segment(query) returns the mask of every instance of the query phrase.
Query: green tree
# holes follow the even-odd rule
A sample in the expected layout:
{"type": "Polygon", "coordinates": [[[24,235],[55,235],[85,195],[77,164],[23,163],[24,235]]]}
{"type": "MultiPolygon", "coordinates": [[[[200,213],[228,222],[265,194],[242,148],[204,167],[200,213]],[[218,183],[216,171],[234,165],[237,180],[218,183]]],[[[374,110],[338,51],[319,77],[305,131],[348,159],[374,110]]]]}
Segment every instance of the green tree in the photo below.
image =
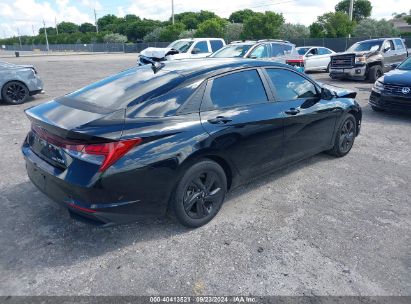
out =
{"type": "Polygon", "coordinates": [[[265,13],[257,13],[253,16],[247,19],[244,23],[244,29],[242,34],[242,38],[247,39],[254,39],[275,38],[279,38],[279,31],[281,26],[284,22],[284,17],[280,14],[273,12],[266,11],[265,13]]]}
{"type": "Polygon", "coordinates": [[[79,26],[79,31],[83,33],[94,32],[96,32],[96,28],[93,24],[89,23],[84,23],[79,26]]]}
{"type": "Polygon", "coordinates": [[[97,26],[98,24],[99,31],[104,31],[108,30],[109,31],[113,31],[114,28],[116,23],[121,19],[114,15],[110,14],[109,14],[102,17],[97,20],[97,26]]]}
{"type": "Polygon", "coordinates": [[[255,15],[257,13],[249,9],[243,9],[245,10],[241,10],[233,12],[229,17],[229,21],[233,23],[243,23],[249,18],[255,15]]]}
{"type": "Polygon", "coordinates": [[[185,25],[182,23],[176,23],[173,25],[169,25],[164,27],[160,34],[160,41],[163,41],[170,42],[178,39],[179,35],[185,30],[185,25]]]}
{"type": "Polygon", "coordinates": [[[145,19],[137,21],[127,24],[126,28],[124,33],[125,33],[129,41],[133,42],[137,42],[138,41],[143,40],[146,35],[151,32],[156,28],[161,26],[161,22],[159,21],[152,20],[148,19],[145,19]]]}
{"type": "Polygon", "coordinates": [[[325,14],[318,17],[316,22],[310,26],[310,32],[312,37],[327,37],[332,38],[343,37],[347,37],[353,30],[355,26],[355,22],[350,20],[346,13],[338,12],[333,13],[331,12],[325,14]]]}
{"type": "MultiPolygon", "coordinates": [[[[52,27],[47,27],[46,30],[48,35],[55,35],[56,33],[56,28],[52,27]]],[[[38,32],[40,36],[41,35],[44,34],[44,28],[39,28],[38,32]]]]}
{"type": "MultiPolygon", "coordinates": [[[[353,17],[353,21],[354,19],[357,23],[361,20],[370,16],[372,11],[372,5],[370,1],[368,0],[354,0],[353,17]]],[[[340,1],[335,7],[336,12],[342,12],[348,14],[349,14],[350,0],[344,0],[340,1]]]]}
{"type": "Polygon", "coordinates": [[[185,30],[180,33],[178,37],[180,39],[190,38],[194,38],[197,31],[198,30],[192,29],[188,30],[185,30]]]}
{"type": "Polygon", "coordinates": [[[57,23],[58,32],[61,33],[68,33],[70,34],[75,33],[79,31],[79,27],[77,24],[70,22],[64,22],[64,21],[58,24],[57,23]]]}
{"type": "Polygon", "coordinates": [[[224,33],[224,40],[228,43],[232,42],[233,41],[240,40],[242,32],[243,32],[244,26],[242,23],[229,23],[225,26],[224,33]]]}
{"type": "Polygon", "coordinates": [[[286,23],[281,25],[280,30],[280,37],[287,40],[303,38],[307,38],[310,36],[310,32],[309,28],[301,24],[296,24],[286,23]]]}
{"type": "Polygon", "coordinates": [[[224,35],[224,30],[226,23],[227,22],[220,18],[212,18],[214,19],[209,19],[199,24],[198,28],[195,34],[196,37],[215,37],[222,38],[224,35]]]}
{"type": "Polygon", "coordinates": [[[157,27],[146,35],[145,34],[144,39],[143,37],[144,42],[156,42],[160,41],[161,32],[163,31],[163,28],[159,27],[157,27]]]}
{"type": "Polygon", "coordinates": [[[123,35],[116,33],[111,33],[113,34],[108,34],[104,36],[104,42],[109,43],[123,43],[127,42],[127,37],[123,35]]]}
{"type": "Polygon", "coordinates": [[[380,20],[370,19],[367,18],[360,21],[356,27],[353,33],[355,37],[382,37],[387,36],[387,37],[399,35],[399,31],[389,22],[384,19],[380,20]]]}
{"type": "Polygon", "coordinates": [[[411,16],[407,16],[403,18],[405,19],[404,20],[409,24],[411,24],[411,16]]]}

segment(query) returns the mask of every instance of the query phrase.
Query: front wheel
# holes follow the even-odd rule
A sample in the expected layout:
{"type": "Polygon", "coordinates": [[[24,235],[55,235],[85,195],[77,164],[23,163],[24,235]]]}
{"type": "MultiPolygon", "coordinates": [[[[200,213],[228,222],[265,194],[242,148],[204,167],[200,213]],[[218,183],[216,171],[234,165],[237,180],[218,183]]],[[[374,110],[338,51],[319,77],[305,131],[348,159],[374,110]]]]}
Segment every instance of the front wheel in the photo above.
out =
{"type": "Polygon", "coordinates": [[[355,117],[351,114],[346,114],[337,132],[333,148],[327,152],[332,155],[339,157],[342,157],[348,154],[352,147],[357,133],[357,126],[355,117]]]}
{"type": "Polygon", "coordinates": [[[1,94],[3,101],[9,104],[13,104],[15,105],[23,103],[28,97],[29,95],[29,91],[26,85],[20,82],[16,81],[12,81],[7,83],[2,87],[1,94]]]}
{"type": "Polygon", "coordinates": [[[193,228],[196,228],[206,224],[218,213],[224,200],[227,189],[227,181],[225,173],[221,166],[215,162],[210,160],[202,160],[189,168],[184,174],[177,186],[172,203],[173,210],[177,219],[182,225],[193,228]]]}
{"type": "Polygon", "coordinates": [[[368,79],[370,83],[375,83],[375,81],[383,75],[383,71],[381,66],[380,65],[376,65],[371,67],[370,68],[368,72],[368,79]]]}

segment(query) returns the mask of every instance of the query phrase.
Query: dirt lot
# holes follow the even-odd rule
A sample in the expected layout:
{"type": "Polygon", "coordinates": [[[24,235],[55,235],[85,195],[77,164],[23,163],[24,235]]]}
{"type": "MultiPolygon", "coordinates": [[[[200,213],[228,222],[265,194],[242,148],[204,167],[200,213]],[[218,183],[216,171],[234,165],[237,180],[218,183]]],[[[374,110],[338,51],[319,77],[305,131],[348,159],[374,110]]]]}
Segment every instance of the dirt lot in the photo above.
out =
{"type": "MultiPolygon", "coordinates": [[[[134,54],[94,55],[9,58],[9,62],[35,65],[44,81],[46,93],[35,97],[21,106],[0,105],[1,128],[0,135],[0,207],[2,218],[0,224],[0,295],[150,295],[157,294],[178,295],[187,294],[224,295],[241,294],[266,295],[411,295],[411,116],[373,112],[367,103],[371,85],[366,83],[339,81],[333,83],[359,91],[358,100],[363,107],[363,127],[351,153],[346,157],[338,159],[322,154],[260,179],[232,192],[219,214],[210,224],[196,230],[188,230],[167,219],[149,219],[137,223],[103,229],[72,221],[66,212],[40,193],[29,181],[26,175],[20,147],[30,125],[22,110],[68,92],[133,65],[137,59],[134,54]]],[[[332,83],[326,73],[311,74],[316,80],[332,83]]]]}

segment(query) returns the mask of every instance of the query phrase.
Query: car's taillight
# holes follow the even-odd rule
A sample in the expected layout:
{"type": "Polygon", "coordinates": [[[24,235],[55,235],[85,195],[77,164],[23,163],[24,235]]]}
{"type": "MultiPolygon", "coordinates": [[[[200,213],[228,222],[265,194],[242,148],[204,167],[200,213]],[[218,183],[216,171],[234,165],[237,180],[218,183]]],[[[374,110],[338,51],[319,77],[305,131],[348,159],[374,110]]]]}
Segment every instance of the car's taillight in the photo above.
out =
{"type": "Polygon", "coordinates": [[[94,156],[101,156],[104,158],[99,169],[100,172],[103,172],[123,156],[135,146],[142,142],[142,138],[135,138],[131,139],[119,141],[100,144],[95,144],[85,145],[83,150],[81,152],[82,154],[94,156]]]}

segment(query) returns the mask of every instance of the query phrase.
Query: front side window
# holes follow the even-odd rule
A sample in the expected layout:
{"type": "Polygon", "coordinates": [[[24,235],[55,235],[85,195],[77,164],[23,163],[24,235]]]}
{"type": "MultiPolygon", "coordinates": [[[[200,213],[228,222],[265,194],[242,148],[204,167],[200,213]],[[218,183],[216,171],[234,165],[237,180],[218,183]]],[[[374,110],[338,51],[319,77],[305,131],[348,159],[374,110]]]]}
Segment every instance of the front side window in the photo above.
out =
{"type": "Polygon", "coordinates": [[[387,40],[384,44],[384,45],[383,49],[386,50],[384,49],[389,49],[391,51],[395,50],[394,44],[392,40],[387,40]]]}
{"type": "Polygon", "coordinates": [[[209,53],[207,41],[201,41],[197,42],[194,46],[193,50],[195,49],[197,54],[202,53],[209,53]]]}
{"type": "Polygon", "coordinates": [[[250,57],[251,58],[267,58],[269,57],[268,46],[266,45],[259,45],[251,52],[250,57]]]}
{"type": "Polygon", "coordinates": [[[261,78],[256,70],[248,70],[230,74],[228,75],[216,78],[211,81],[211,87],[209,93],[209,98],[211,102],[211,107],[216,108],[223,108],[248,105],[267,102],[268,100],[261,78]]]}
{"type": "Polygon", "coordinates": [[[317,96],[317,92],[314,84],[309,81],[303,77],[294,72],[288,70],[278,69],[267,69],[267,72],[276,92],[276,96],[278,101],[289,101],[298,99],[303,98],[311,98],[317,96]]]}

